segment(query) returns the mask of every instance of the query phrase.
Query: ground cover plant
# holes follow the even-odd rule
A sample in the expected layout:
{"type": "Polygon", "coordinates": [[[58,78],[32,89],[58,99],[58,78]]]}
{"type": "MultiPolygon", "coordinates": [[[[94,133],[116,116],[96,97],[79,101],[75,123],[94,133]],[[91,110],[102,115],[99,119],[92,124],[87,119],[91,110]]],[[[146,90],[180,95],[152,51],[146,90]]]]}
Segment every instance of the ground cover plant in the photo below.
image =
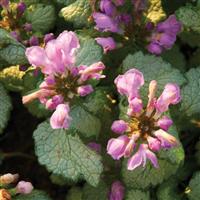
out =
{"type": "Polygon", "coordinates": [[[200,200],[200,68],[200,0],[194,0],[126,0],[0,0],[0,200],[155,200],[200,200]]]}

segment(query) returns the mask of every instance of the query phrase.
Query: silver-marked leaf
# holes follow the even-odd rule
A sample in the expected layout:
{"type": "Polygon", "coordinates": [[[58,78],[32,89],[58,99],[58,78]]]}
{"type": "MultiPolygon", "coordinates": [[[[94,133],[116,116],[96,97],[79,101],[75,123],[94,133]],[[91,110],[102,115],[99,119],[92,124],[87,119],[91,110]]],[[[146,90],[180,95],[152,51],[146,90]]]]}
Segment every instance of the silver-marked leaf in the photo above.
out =
{"type": "Polygon", "coordinates": [[[74,27],[79,28],[84,26],[88,26],[88,19],[91,14],[90,4],[89,1],[81,0],[76,0],[75,2],[71,4],[66,7],[62,8],[60,12],[60,16],[64,17],[65,21],[68,22],[73,23],[74,27]]]}
{"type": "Polygon", "coordinates": [[[45,122],[40,124],[34,134],[36,153],[41,164],[46,166],[48,170],[58,175],[62,175],[64,177],[69,178],[75,181],[81,178],[83,178],[89,183],[94,186],[97,186],[99,181],[100,175],[103,169],[101,161],[101,157],[84,145],[78,136],[79,135],[74,136],[70,135],[70,130],[67,131],[62,129],[54,130],[50,127],[49,123],[45,122]]]}
{"type": "Polygon", "coordinates": [[[26,16],[27,22],[31,23],[34,31],[37,32],[46,33],[51,29],[54,27],[55,22],[56,18],[55,14],[55,10],[54,6],[50,5],[40,4],[36,4],[27,9],[26,16]]]}
{"type": "Polygon", "coordinates": [[[180,110],[181,111],[181,115],[190,117],[193,115],[198,115],[200,112],[200,95],[199,91],[200,87],[200,67],[196,68],[193,68],[189,70],[186,74],[186,77],[188,81],[188,83],[182,88],[181,93],[182,98],[180,110]]]}
{"type": "Polygon", "coordinates": [[[99,136],[98,135],[100,131],[101,127],[101,123],[99,119],[85,110],[85,109],[80,106],[76,106],[71,110],[70,115],[72,118],[71,125],[70,123],[70,128],[75,130],[84,137],[88,138],[93,137],[95,138],[99,136]]]}
{"type": "Polygon", "coordinates": [[[82,64],[83,65],[90,65],[101,60],[102,58],[103,53],[101,47],[96,43],[94,39],[89,38],[86,40],[81,40],[81,47],[78,52],[77,54],[76,61],[76,65],[78,66],[82,64]]]}
{"type": "Polygon", "coordinates": [[[179,8],[176,12],[176,17],[177,15],[178,20],[180,20],[186,29],[187,30],[192,30],[196,32],[200,33],[200,8],[198,7],[196,7],[191,5],[187,5],[187,6],[179,8]]]}
{"type": "Polygon", "coordinates": [[[27,62],[27,60],[25,56],[25,48],[22,44],[18,42],[13,38],[12,38],[8,32],[3,29],[0,29],[0,68],[3,67],[13,65],[22,64],[26,64],[27,62]]]}
{"type": "Polygon", "coordinates": [[[10,98],[7,93],[3,86],[0,83],[0,133],[2,133],[4,128],[5,128],[9,119],[11,108],[12,110],[12,106],[10,98]]]}

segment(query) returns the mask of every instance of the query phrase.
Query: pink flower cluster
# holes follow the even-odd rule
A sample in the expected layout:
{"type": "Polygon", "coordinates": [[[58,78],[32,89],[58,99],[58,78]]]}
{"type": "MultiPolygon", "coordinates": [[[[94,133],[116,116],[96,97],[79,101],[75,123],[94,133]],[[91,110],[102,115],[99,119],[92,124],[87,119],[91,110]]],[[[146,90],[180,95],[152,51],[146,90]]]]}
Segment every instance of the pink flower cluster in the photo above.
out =
{"type": "Polygon", "coordinates": [[[170,15],[165,21],[158,23],[154,30],[153,31],[150,40],[151,41],[149,45],[147,46],[147,50],[152,53],[158,55],[160,55],[164,50],[172,48],[173,44],[175,43],[177,34],[180,33],[182,26],[181,22],[180,22],[177,20],[175,15],[170,15]]]}
{"type": "Polygon", "coordinates": [[[129,120],[125,121],[121,120],[114,121],[111,127],[112,131],[120,135],[118,138],[113,138],[108,141],[107,147],[107,151],[114,159],[118,160],[123,157],[130,157],[128,161],[128,170],[133,170],[141,165],[144,167],[148,159],[150,160],[154,167],[158,168],[158,163],[157,158],[154,152],[158,152],[161,148],[166,149],[172,148],[178,144],[178,143],[175,137],[167,133],[168,129],[174,122],[167,116],[163,116],[163,113],[167,111],[170,105],[179,103],[181,99],[180,92],[180,88],[176,84],[170,83],[166,84],[164,89],[162,93],[159,98],[156,98],[157,82],[154,80],[150,82],[149,86],[148,103],[145,109],[142,100],[140,97],[139,89],[144,85],[144,79],[143,75],[139,70],[135,69],[130,69],[124,74],[119,76],[115,79],[115,83],[118,91],[121,95],[125,95],[128,99],[128,108],[127,113],[129,120]]]}
{"type": "Polygon", "coordinates": [[[70,110],[70,106],[73,102],[73,98],[81,96],[85,96],[93,92],[93,88],[91,84],[88,83],[89,80],[94,79],[98,80],[105,77],[105,76],[101,74],[102,71],[105,67],[102,62],[98,62],[88,66],[83,65],[79,66],[75,65],[76,52],[80,46],[79,41],[76,35],[72,32],[65,31],[58,36],[58,37],[47,42],[45,48],[38,46],[34,46],[26,49],[26,55],[28,59],[29,63],[41,70],[45,77],[44,81],[40,85],[40,89],[35,92],[23,97],[23,103],[27,103],[37,98],[39,99],[41,103],[45,105],[47,109],[51,110],[55,110],[51,117],[50,122],[53,129],[65,128],[66,129],[69,127],[71,119],[69,115],[70,110]]]}

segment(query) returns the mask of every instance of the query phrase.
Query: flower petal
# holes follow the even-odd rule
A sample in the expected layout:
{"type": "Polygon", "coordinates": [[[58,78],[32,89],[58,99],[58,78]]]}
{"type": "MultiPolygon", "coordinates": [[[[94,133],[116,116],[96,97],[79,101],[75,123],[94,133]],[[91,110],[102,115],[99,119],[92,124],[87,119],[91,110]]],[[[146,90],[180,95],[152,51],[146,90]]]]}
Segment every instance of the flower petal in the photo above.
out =
{"type": "Polygon", "coordinates": [[[55,112],[52,115],[50,119],[50,123],[52,128],[55,129],[62,129],[60,128],[68,129],[69,125],[70,125],[71,117],[70,118],[69,113],[70,109],[68,104],[59,104],[56,108],[55,112]]]}

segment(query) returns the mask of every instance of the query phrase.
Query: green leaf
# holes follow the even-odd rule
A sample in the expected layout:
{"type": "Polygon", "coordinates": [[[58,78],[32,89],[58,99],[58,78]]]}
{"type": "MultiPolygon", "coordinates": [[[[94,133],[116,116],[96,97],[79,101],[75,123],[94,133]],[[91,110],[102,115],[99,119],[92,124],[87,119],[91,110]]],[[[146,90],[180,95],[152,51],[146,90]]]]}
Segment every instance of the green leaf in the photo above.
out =
{"type": "Polygon", "coordinates": [[[87,184],[86,183],[83,189],[82,200],[106,200],[108,199],[108,195],[109,189],[105,182],[101,181],[98,185],[97,187],[93,187],[87,184]]]}
{"type": "Polygon", "coordinates": [[[138,52],[132,55],[128,55],[123,62],[122,71],[122,73],[124,73],[128,70],[132,68],[136,68],[142,72],[144,76],[145,80],[145,84],[142,88],[141,90],[142,100],[146,99],[147,100],[148,91],[148,87],[151,80],[156,80],[158,83],[158,93],[161,93],[164,88],[165,84],[170,83],[176,83],[181,86],[185,81],[185,79],[179,70],[172,68],[170,64],[166,62],[161,58],[153,55],[145,55],[141,52],[138,52]]]}
{"type": "Polygon", "coordinates": [[[64,17],[65,20],[70,23],[74,23],[73,24],[75,28],[79,28],[84,26],[88,26],[88,18],[91,14],[91,11],[89,1],[81,0],[76,0],[75,2],[71,4],[66,7],[62,8],[60,12],[60,16],[64,17]]]}
{"type": "Polygon", "coordinates": [[[4,128],[5,128],[9,119],[10,113],[10,112],[12,108],[11,100],[3,86],[0,83],[0,109],[1,107],[0,112],[0,133],[2,133],[4,128]]]}
{"type": "Polygon", "coordinates": [[[178,185],[176,180],[172,179],[171,179],[166,182],[165,182],[158,187],[157,192],[157,196],[158,200],[181,200],[181,196],[179,194],[178,196],[178,191],[177,187],[178,185]]]}
{"type": "Polygon", "coordinates": [[[12,38],[8,32],[3,29],[0,29],[0,67],[11,66],[9,65],[26,64],[27,62],[27,60],[25,56],[25,47],[14,39],[15,38],[12,38]]]}
{"type": "Polygon", "coordinates": [[[11,198],[14,200],[51,200],[51,199],[45,192],[37,190],[34,190],[31,194],[25,195],[21,195],[14,197],[11,198]]]}
{"type": "Polygon", "coordinates": [[[103,169],[101,161],[101,157],[84,145],[78,136],[79,135],[74,136],[70,135],[70,130],[66,131],[67,130],[59,129],[53,130],[47,122],[43,122],[45,123],[40,124],[34,134],[36,153],[41,164],[46,166],[48,170],[58,175],[62,175],[62,176],[76,181],[80,178],[84,178],[87,182],[94,186],[98,184],[101,173],[103,169]]]}
{"type": "MultiPolygon", "coordinates": [[[[93,93],[92,93],[84,100],[83,105],[88,111],[92,113],[96,116],[102,120],[106,118],[107,118],[109,118],[105,116],[110,116],[112,113],[113,105],[115,102],[116,101],[112,99],[112,88],[106,87],[97,87],[93,93]]],[[[105,119],[107,120],[109,119],[105,119]]]]}
{"type": "Polygon", "coordinates": [[[27,9],[26,16],[26,18],[27,22],[32,24],[33,30],[33,31],[37,32],[46,33],[48,32],[54,27],[55,23],[56,16],[55,15],[55,10],[54,6],[50,5],[40,4],[36,4],[31,6],[27,9]]]}
{"type": "Polygon", "coordinates": [[[127,190],[125,200],[150,200],[150,194],[148,190],[147,192],[145,191],[139,190],[135,189],[135,190],[133,189],[131,190],[127,190]]]}
{"type": "Polygon", "coordinates": [[[179,8],[176,12],[176,17],[177,15],[178,21],[179,19],[187,30],[192,30],[198,33],[200,33],[200,8],[198,7],[193,6],[188,4],[187,6],[179,8]]]}
{"type": "MultiPolygon", "coordinates": [[[[184,159],[184,151],[182,145],[180,144],[179,146],[166,151],[164,150],[160,151],[157,156],[158,157],[159,167],[158,169],[155,168],[148,162],[145,168],[141,167],[139,167],[132,171],[127,170],[127,160],[123,160],[122,175],[123,179],[126,186],[132,188],[145,189],[150,187],[154,187],[159,184],[160,184],[171,176],[176,173],[179,168],[183,163],[184,159]]],[[[168,132],[176,137],[177,137],[177,133],[174,127],[171,127],[168,132]]]]}
{"type": "Polygon", "coordinates": [[[181,115],[190,117],[193,115],[198,115],[200,112],[200,95],[199,91],[200,85],[200,67],[196,68],[194,68],[189,70],[186,74],[186,77],[188,81],[188,83],[182,88],[181,93],[182,98],[180,110],[181,111],[181,115]]]}
{"type": "Polygon", "coordinates": [[[112,88],[104,87],[97,87],[94,92],[87,96],[82,105],[85,109],[100,119],[102,124],[100,133],[102,133],[103,134],[99,135],[99,140],[101,140],[103,142],[107,141],[110,138],[109,133],[111,130],[111,126],[115,116],[117,113],[115,110],[116,101],[112,99],[112,92],[113,92],[112,88]]]}
{"type": "Polygon", "coordinates": [[[98,45],[97,44],[94,39],[89,38],[86,40],[80,40],[81,42],[81,47],[78,52],[76,58],[76,64],[77,66],[82,65],[88,65],[88,66],[95,63],[96,62],[100,61],[102,58],[102,48],[98,45]]]}
{"type": "Polygon", "coordinates": [[[195,173],[189,183],[189,185],[188,192],[186,193],[189,199],[190,200],[199,200],[200,198],[200,180],[199,182],[200,178],[200,171],[199,171],[195,173]]]}
{"type": "Polygon", "coordinates": [[[172,49],[169,50],[164,52],[162,55],[163,60],[164,60],[169,63],[170,63],[172,67],[174,67],[178,69],[182,72],[184,72],[186,69],[185,70],[186,62],[184,55],[181,52],[178,46],[176,45],[174,45],[172,49]]]}
{"type": "Polygon", "coordinates": [[[5,68],[1,71],[0,72],[0,82],[2,82],[4,84],[5,88],[11,91],[17,92],[22,91],[24,87],[23,86],[23,77],[25,74],[25,72],[21,71],[20,70],[18,64],[17,66],[13,66],[6,68],[5,68]]]}
{"type": "Polygon", "coordinates": [[[82,189],[78,187],[72,187],[69,191],[67,196],[66,199],[67,200],[82,200],[82,189]]]}
{"type": "Polygon", "coordinates": [[[97,137],[100,131],[101,127],[101,123],[99,119],[93,115],[88,112],[80,106],[76,106],[71,110],[70,115],[72,118],[71,124],[70,125],[70,129],[73,129],[84,137],[88,138],[93,137],[97,137]]]}

